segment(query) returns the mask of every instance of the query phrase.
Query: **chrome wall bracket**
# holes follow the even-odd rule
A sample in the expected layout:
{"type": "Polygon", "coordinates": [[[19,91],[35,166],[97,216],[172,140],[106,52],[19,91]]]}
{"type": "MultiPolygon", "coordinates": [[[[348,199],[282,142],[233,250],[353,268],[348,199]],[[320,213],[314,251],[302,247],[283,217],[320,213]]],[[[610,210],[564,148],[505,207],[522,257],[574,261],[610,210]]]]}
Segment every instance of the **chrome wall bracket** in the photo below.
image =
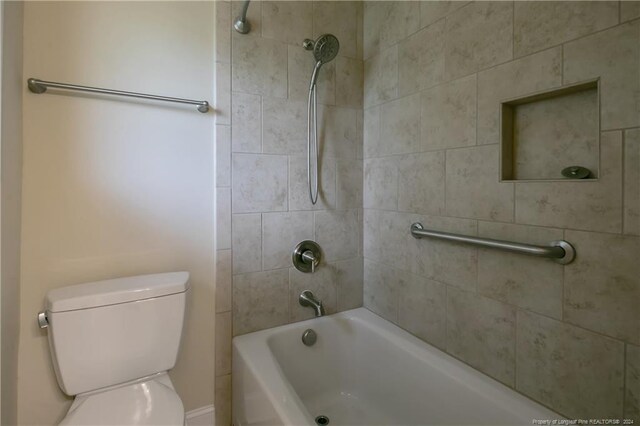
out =
{"type": "Polygon", "coordinates": [[[302,45],[304,49],[309,51],[313,50],[315,45],[315,41],[307,38],[306,40],[305,38],[302,45]]]}
{"type": "Polygon", "coordinates": [[[564,255],[561,257],[554,257],[553,260],[558,263],[563,264],[568,264],[572,262],[575,258],[576,254],[575,249],[570,243],[564,240],[560,240],[556,241],[550,242],[550,246],[555,247],[561,247],[564,251],[564,255]]]}

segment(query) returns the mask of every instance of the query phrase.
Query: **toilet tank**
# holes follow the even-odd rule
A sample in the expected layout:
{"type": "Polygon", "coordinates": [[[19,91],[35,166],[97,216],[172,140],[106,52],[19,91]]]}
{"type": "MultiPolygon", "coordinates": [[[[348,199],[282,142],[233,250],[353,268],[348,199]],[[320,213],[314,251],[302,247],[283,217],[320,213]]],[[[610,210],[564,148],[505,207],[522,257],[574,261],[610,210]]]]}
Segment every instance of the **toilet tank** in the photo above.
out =
{"type": "Polygon", "coordinates": [[[122,383],[169,370],[175,366],[183,329],[187,292],[189,288],[189,274],[185,271],[123,278],[87,283],[60,288],[50,291],[46,298],[46,313],[48,324],[48,338],[55,372],[61,389],[68,395],[75,395],[122,383]]]}

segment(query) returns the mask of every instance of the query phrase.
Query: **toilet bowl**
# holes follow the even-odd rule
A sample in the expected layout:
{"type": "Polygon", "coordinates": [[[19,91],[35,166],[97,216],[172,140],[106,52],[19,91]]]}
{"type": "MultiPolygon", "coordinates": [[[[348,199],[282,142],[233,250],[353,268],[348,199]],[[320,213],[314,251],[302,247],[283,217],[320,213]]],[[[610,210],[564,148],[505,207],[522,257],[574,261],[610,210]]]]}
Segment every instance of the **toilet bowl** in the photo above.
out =
{"type": "Polygon", "coordinates": [[[189,289],[189,275],[185,271],[123,278],[82,284],[55,289],[47,294],[45,311],[38,316],[41,327],[48,328],[48,338],[53,365],[60,388],[67,394],[76,397],[60,425],[185,425],[185,414],[183,404],[167,373],[175,365],[182,335],[187,293],[189,289]]]}
{"type": "Polygon", "coordinates": [[[78,395],[74,399],[73,403],[60,425],[71,426],[98,425],[110,426],[117,425],[185,425],[185,414],[183,404],[173,387],[168,375],[162,374],[156,377],[119,386],[102,391],[78,395]]]}

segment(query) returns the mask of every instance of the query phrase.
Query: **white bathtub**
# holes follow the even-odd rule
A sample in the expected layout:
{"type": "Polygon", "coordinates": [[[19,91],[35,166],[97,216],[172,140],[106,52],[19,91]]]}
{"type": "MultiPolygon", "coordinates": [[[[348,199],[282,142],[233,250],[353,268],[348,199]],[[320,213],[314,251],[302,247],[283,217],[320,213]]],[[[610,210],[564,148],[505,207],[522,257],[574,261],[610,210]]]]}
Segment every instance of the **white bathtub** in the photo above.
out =
{"type": "Polygon", "coordinates": [[[524,424],[531,425],[533,419],[558,419],[562,417],[418,339],[391,323],[361,307],[354,310],[240,336],[233,339],[233,422],[235,426],[254,425],[315,425],[316,415],[328,416],[331,425],[359,425],[524,424]],[[303,345],[300,337],[307,328],[312,328],[319,335],[316,344],[310,347],[303,345]]]}

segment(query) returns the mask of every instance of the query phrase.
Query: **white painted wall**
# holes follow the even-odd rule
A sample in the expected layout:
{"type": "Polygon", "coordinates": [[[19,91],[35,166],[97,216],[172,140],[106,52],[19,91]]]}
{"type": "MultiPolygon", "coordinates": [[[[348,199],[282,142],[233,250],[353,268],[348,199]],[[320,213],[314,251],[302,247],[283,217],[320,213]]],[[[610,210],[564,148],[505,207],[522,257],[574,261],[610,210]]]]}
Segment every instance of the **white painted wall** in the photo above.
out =
{"type": "MultiPolygon", "coordinates": [[[[172,377],[187,410],[212,404],[214,388],[214,227],[214,168],[213,113],[201,114],[189,107],[73,94],[32,94],[24,89],[24,142],[20,358],[18,411],[20,424],[56,424],[64,414],[70,402],[58,389],[51,365],[45,333],[37,328],[35,317],[49,289],[85,281],[152,272],[190,270],[193,289],[182,352],[172,377]]],[[[25,4],[24,35],[24,82],[28,77],[190,98],[211,100],[213,95],[214,35],[213,2],[29,2],[25,4]]]]}

